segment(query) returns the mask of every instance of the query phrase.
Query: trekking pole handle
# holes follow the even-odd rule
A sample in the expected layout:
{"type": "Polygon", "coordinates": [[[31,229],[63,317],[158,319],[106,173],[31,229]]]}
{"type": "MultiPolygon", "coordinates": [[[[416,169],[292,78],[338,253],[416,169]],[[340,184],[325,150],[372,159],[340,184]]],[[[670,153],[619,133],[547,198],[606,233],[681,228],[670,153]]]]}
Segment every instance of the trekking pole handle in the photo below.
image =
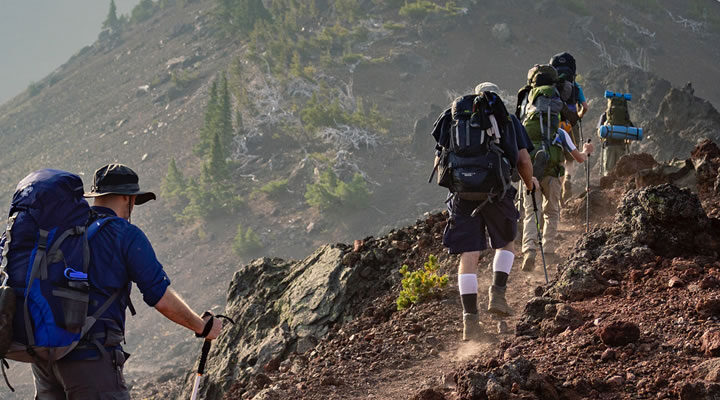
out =
{"type": "Polygon", "coordinates": [[[537,202],[535,197],[535,193],[536,193],[535,187],[533,187],[533,190],[528,193],[532,195],[532,198],[533,208],[536,213],[538,211],[537,202]]]}

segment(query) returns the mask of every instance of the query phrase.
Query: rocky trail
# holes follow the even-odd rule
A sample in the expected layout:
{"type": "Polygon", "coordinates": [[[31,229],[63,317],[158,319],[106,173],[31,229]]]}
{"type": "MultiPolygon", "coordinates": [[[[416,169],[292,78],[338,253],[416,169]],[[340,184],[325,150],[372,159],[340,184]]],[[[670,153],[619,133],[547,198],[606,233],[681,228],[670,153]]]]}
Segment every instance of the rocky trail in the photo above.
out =
{"type": "MultiPolygon", "coordinates": [[[[343,248],[342,259],[358,268],[380,249],[400,257],[385,262],[397,263],[383,281],[391,286],[353,302],[351,313],[357,316],[331,325],[323,340],[299,340],[280,355],[257,360],[218,398],[233,399],[452,399],[654,399],[659,398],[712,399],[720,393],[720,309],[720,261],[718,257],[720,221],[708,216],[705,210],[714,210],[718,197],[706,182],[717,180],[717,170],[703,177],[701,165],[714,165],[720,159],[713,143],[703,142],[692,153],[695,167],[695,192],[672,185],[642,186],[642,177],[658,165],[631,161],[644,155],[632,155],[623,162],[638,166],[627,178],[591,187],[591,200],[598,196],[611,211],[593,217],[590,233],[585,234],[584,213],[572,213],[572,204],[584,202],[583,193],[575,198],[563,216],[560,232],[564,244],[556,262],[547,268],[551,283],[545,284],[540,260],[532,274],[519,271],[519,256],[508,284],[508,299],[516,314],[500,321],[481,311],[481,320],[488,338],[484,343],[461,342],[461,308],[456,285],[457,256],[447,255],[439,243],[446,216],[442,213],[428,214],[413,226],[343,248]],[[402,263],[419,269],[430,254],[437,255],[441,273],[448,273],[450,283],[437,298],[402,311],[394,309],[400,280],[394,272],[402,263]]],[[[492,252],[484,253],[479,263],[479,308],[483,310],[487,301],[485,289],[490,285],[492,252]]]]}
{"type": "MultiPolygon", "coordinates": [[[[396,293],[380,297],[364,310],[361,317],[330,333],[325,341],[304,355],[293,355],[278,364],[269,363],[245,387],[235,386],[225,398],[293,398],[316,399],[340,398],[355,399],[456,398],[456,371],[472,360],[503,356],[501,345],[515,336],[514,328],[521,320],[523,307],[533,296],[538,287],[544,283],[544,275],[539,260],[536,270],[531,273],[521,272],[518,267],[509,280],[508,301],[517,313],[509,318],[499,319],[481,311],[482,322],[489,339],[485,343],[461,342],[462,310],[457,293],[457,257],[446,254],[440,243],[440,233],[436,233],[432,245],[417,254],[412,261],[413,267],[420,268],[429,254],[436,254],[443,269],[450,277],[450,283],[435,301],[415,306],[405,312],[394,312],[396,293]]],[[[488,250],[481,258],[479,265],[479,309],[483,310],[487,303],[486,289],[492,282],[491,264],[493,253],[488,250]]],[[[568,243],[573,243],[584,229],[584,224],[563,223],[560,232],[568,243]]],[[[437,224],[444,226],[444,214],[434,214],[425,219],[428,225],[437,224]]],[[[554,264],[548,266],[551,277],[558,267],[554,264]]],[[[572,246],[567,246],[562,252],[568,253],[572,246]]]]}

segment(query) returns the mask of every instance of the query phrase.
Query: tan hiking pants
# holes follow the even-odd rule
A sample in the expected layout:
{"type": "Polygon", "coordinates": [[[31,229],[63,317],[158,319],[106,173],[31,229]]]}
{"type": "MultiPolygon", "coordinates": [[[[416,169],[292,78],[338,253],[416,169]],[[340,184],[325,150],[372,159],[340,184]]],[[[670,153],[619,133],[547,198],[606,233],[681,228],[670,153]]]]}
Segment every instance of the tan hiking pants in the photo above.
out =
{"type": "MultiPolygon", "coordinates": [[[[541,182],[541,193],[536,191],[535,195],[538,208],[538,217],[543,219],[539,222],[542,229],[543,251],[550,253],[556,252],[557,244],[557,228],[560,216],[560,208],[561,186],[560,179],[556,177],[544,177],[541,182]]],[[[532,196],[524,190],[522,191],[523,205],[525,211],[523,221],[523,229],[522,252],[525,253],[530,250],[537,250],[539,246],[537,242],[537,230],[533,205],[532,196]]]]}

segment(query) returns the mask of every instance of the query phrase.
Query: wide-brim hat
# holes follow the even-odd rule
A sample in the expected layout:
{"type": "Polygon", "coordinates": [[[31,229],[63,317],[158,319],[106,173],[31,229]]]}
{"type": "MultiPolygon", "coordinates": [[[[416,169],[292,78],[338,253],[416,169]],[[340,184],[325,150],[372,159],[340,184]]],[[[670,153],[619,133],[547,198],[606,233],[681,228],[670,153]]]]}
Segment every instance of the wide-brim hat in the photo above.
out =
{"type": "Polygon", "coordinates": [[[152,192],[140,190],[138,175],[130,168],[122,164],[108,164],[95,171],[92,185],[89,192],[84,193],[83,197],[93,198],[111,194],[122,195],[136,195],[135,204],[140,205],[148,201],[156,199],[156,195],[152,192]]]}

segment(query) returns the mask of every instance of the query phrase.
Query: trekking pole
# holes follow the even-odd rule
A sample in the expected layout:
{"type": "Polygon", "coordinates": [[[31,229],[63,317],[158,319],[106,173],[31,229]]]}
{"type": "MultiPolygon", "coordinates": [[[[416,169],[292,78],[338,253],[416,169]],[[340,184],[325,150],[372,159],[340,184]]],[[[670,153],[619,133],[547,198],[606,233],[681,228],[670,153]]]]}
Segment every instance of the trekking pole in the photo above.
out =
{"type": "Polygon", "coordinates": [[[192,395],[191,400],[196,400],[199,388],[200,382],[204,373],[206,361],[211,347],[211,341],[205,339],[202,349],[198,369],[194,382],[192,395]]]}
{"type": "MultiPolygon", "coordinates": [[[[192,395],[190,400],[197,400],[197,397],[199,389],[199,385],[205,372],[205,368],[211,346],[212,341],[206,339],[203,344],[200,357],[199,362],[198,368],[193,387],[192,395]]],[[[208,311],[202,314],[202,318],[210,315],[211,319],[208,322],[215,318],[221,318],[226,320],[233,324],[235,323],[233,319],[223,315],[214,315],[208,311]]],[[[206,325],[206,332],[203,333],[203,335],[207,335],[212,327],[212,322],[207,329],[206,325]]]]}
{"type": "MultiPolygon", "coordinates": [[[[588,155],[586,162],[586,231],[584,232],[589,233],[589,220],[590,198],[590,156],[588,155]]],[[[591,143],[591,139],[588,139],[587,143],[591,143]]]]}
{"type": "Polygon", "coordinates": [[[601,139],[600,159],[601,177],[605,177],[605,166],[604,161],[605,153],[604,155],[605,144],[605,140],[601,139]]]}
{"type": "Polygon", "coordinates": [[[537,202],[535,196],[536,190],[534,186],[531,192],[533,207],[536,223],[536,227],[538,239],[538,242],[541,254],[542,261],[546,284],[550,283],[549,282],[547,273],[546,262],[543,249],[542,240],[542,235],[539,222],[537,202]]]}

